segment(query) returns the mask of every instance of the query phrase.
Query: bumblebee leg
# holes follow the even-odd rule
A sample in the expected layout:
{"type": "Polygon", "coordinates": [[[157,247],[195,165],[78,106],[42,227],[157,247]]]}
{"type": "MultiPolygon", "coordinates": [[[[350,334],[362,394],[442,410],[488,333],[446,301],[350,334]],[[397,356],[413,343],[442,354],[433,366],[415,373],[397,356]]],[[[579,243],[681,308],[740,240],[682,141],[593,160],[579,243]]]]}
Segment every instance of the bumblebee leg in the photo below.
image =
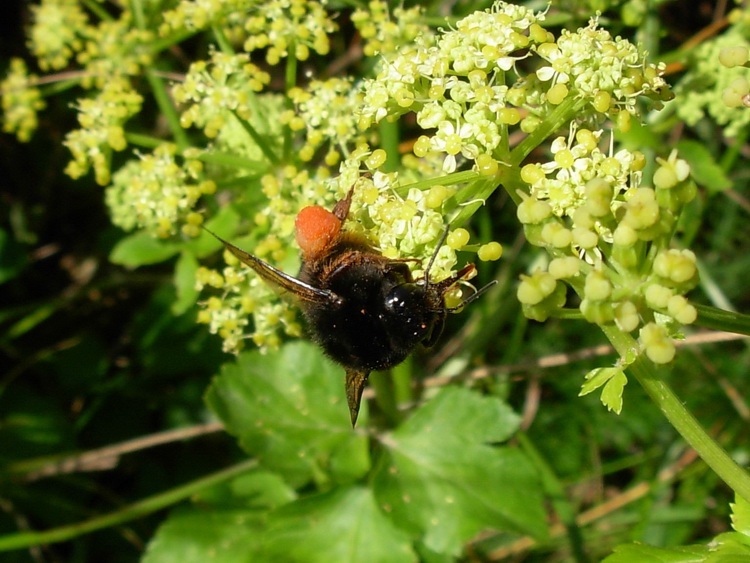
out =
{"type": "Polygon", "coordinates": [[[369,372],[358,371],[349,369],[346,369],[346,393],[348,405],[350,412],[352,427],[355,427],[360,407],[363,391],[368,379],[369,372]]]}

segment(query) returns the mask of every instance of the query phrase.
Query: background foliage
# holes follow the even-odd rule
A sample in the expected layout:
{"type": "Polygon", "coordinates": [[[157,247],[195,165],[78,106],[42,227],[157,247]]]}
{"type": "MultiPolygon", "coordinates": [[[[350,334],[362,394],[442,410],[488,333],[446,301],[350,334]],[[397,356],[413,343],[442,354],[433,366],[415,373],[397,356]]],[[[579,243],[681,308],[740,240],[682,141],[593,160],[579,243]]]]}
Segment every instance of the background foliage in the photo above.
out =
{"type": "MultiPolygon", "coordinates": [[[[219,339],[196,322],[195,265],[182,252],[189,244],[202,261],[219,265],[218,244],[199,241],[154,242],[149,236],[128,235],[110,222],[102,190],[89,175],[74,181],[62,173],[70,157],[62,136],[78,125],[71,108],[81,91],[64,90],[49,99],[35,135],[25,144],[4,133],[0,140],[2,212],[0,219],[0,317],[3,370],[0,379],[0,544],[7,561],[205,561],[302,561],[601,560],[619,546],[610,560],[707,561],[705,547],[687,547],[731,530],[732,491],[695,455],[637,384],[629,385],[621,415],[603,409],[596,394],[578,397],[585,373],[615,361],[599,330],[581,320],[527,321],[515,296],[516,280],[539,259],[539,250],[525,244],[509,198],[497,192],[471,219],[472,238],[504,242],[504,259],[480,266],[482,280],[499,279],[499,285],[459,316],[454,316],[436,349],[418,352],[391,375],[372,376],[373,395],[356,431],[350,429],[342,388],[342,373],[308,343],[290,339],[276,352],[243,351],[237,358],[223,353],[219,339]],[[417,405],[405,404],[403,386],[413,379],[425,387],[417,405]]],[[[656,127],[633,130],[629,141],[665,156],[676,143],[702,181],[697,200],[686,212],[684,237],[698,256],[702,282],[690,298],[742,311],[748,309],[747,151],[745,130],[729,142],[714,115],[691,122],[674,114],[656,127]]],[[[686,89],[706,87],[699,47],[726,27],[725,6],[704,2],[560,2],[553,2],[552,22],[569,30],[585,24],[595,9],[602,9],[610,32],[644,40],[655,59],[668,61],[670,83],[689,75],[686,89]]],[[[691,330],[667,377],[690,411],[742,466],[749,462],[746,381],[750,350],[742,339],[712,343],[705,333],[691,330]]],[[[6,71],[11,56],[29,58],[23,31],[29,17],[28,5],[10,2],[2,23],[0,63],[6,71]]],[[[424,3],[430,18],[457,17],[488,7],[484,2],[424,3]]],[[[135,120],[134,131],[159,132],[158,107],[150,100],[135,120]]],[[[356,36],[346,23],[352,6],[338,3],[344,45],[356,36]]],[[[727,553],[747,553],[736,536],[718,537],[727,553]]],[[[736,531],[748,534],[742,502],[734,511],[736,531]]],[[[205,53],[205,44],[189,44],[184,54],[205,53]]],[[[169,70],[185,74],[187,63],[169,70]]]]}

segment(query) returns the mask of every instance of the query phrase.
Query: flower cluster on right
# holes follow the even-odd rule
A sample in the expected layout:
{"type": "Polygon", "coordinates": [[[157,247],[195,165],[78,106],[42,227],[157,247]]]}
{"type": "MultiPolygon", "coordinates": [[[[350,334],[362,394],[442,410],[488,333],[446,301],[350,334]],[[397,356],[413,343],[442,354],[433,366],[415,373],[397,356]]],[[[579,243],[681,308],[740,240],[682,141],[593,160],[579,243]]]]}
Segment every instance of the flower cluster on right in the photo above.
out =
{"type": "Polygon", "coordinates": [[[670,245],[680,211],[695,195],[695,185],[689,177],[690,167],[674,153],[666,160],[660,159],[651,187],[641,185],[641,173],[645,160],[641,153],[622,150],[608,157],[597,147],[595,134],[582,128],[568,138],[560,137],[553,142],[554,160],[543,164],[528,164],[521,171],[522,179],[529,183],[531,192],[518,207],[518,215],[530,243],[548,249],[552,258],[545,268],[523,277],[517,294],[528,317],[543,321],[567,302],[566,288],[560,281],[567,281],[580,295],[580,311],[589,322],[600,324],[615,323],[624,332],[639,330],[639,341],[646,355],[656,363],[669,363],[676,354],[672,337],[679,327],[696,321],[697,312],[684,295],[698,283],[696,259],[692,251],[673,249],[670,245]]]}

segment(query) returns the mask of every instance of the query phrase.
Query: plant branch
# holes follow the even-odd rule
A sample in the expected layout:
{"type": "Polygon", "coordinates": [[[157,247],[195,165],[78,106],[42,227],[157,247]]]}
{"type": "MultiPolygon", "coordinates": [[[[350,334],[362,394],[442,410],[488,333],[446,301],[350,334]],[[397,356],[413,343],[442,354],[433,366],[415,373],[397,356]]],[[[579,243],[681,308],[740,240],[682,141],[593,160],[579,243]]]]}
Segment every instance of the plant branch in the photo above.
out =
{"type": "MultiPolygon", "coordinates": [[[[710,437],[694,416],[685,407],[682,401],[677,397],[653,364],[640,354],[635,361],[627,368],[627,372],[633,375],[676,430],[718,476],[739,495],[750,501],[750,475],[736,463],[718,443],[710,437]]],[[[632,337],[616,328],[604,326],[602,329],[621,357],[629,357],[637,345],[632,337]]]]}
{"type": "Polygon", "coordinates": [[[48,530],[24,532],[0,536],[0,552],[25,548],[41,544],[46,544],[67,541],[85,534],[108,527],[119,525],[167,507],[185,499],[206,488],[211,487],[240,475],[256,467],[258,460],[250,459],[215,473],[159,494],[152,496],[110,513],[81,522],[48,530]]]}
{"type": "Polygon", "coordinates": [[[706,305],[695,304],[698,314],[698,318],[695,324],[708,328],[741,334],[750,336],[750,315],[727,311],[706,305]]]}

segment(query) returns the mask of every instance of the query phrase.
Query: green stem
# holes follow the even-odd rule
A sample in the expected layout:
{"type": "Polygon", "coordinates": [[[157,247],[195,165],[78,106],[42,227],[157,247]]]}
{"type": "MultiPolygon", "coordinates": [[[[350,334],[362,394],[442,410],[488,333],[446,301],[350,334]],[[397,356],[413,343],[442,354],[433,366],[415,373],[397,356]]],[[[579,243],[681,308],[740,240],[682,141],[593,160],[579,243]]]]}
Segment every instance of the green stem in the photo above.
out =
{"type": "Polygon", "coordinates": [[[143,148],[154,149],[164,143],[164,139],[157,137],[140,133],[126,132],[125,137],[129,145],[136,145],[143,148]]]}
{"type": "Polygon", "coordinates": [[[212,32],[221,51],[223,53],[230,56],[235,54],[230,42],[227,38],[222,27],[217,25],[211,27],[212,32]]]}
{"type": "MultiPolygon", "coordinates": [[[[641,355],[627,368],[628,373],[632,374],[676,430],[699,455],[708,466],[737,494],[750,502],[750,475],[734,461],[720,445],[708,435],[698,421],[685,407],[666,382],[660,377],[655,365],[641,355]]],[[[638,346],[631,336],[614,327],[603,326],[602,330],[622,357],[630,357],[638,346]]]]}
{"type": "Polygon", "coordinates": [[[538,128],[535,130],[512,150],[511,155],[511,165],[520,165],[529,153],[540,145],[549,137],[570,121],[589,101],[586,99],[569,96],[559,105],[552,110],[545,118],[538,128]]]}
{"type": "Polygon", "coordinates": [[[252,125],[248,120],[241,118],[235,110],[231,110],[232,113],[236,118],[242,127],[254,141],[271,165],[276,166],[280,163],[280,159],[274,152],[270,146],[269,139],[260,134],[252,125]]]}
{"type": "Polygon", "coordinates": [[[392,172],[397,171],[400,165],[399,144],[400,135],[398,121],[389,122],[388,120],[382,120],[379,124],[379,129],[381,140],[381,147],[386,151],[387,159],[383,169],[386,172],[392,172]]]}
{"type": "MultiPolygon", "coordinates": [[[[494,176],[486,177],[481,176],[472,182],[461,188],[455,196],[455,199],[460,208],[456,214],[451,220],[451,225],[455,228],[462,225],[473,216],[476,212],[486,201],[499,185],[498,179],[494,176]]],[[[452,206],[447,205],[445,208],[446,213],[452,212],[452,206]]]]}
{"type": "Polygon", "coordinates": [[[146,76],[160,111],[165,117],[170,130],[175,139],[178,150],[181,152],[190,146],[187,134],[180,124],[179,116],[161,79],[153,68],[146,69],[146,76]]]}
{"type": "MultiPolygon", "coordinates": [[[[175,139],[176,144],[180,152],[184,150],[190,145],[186,131],[182,128],[177,110],[173,104],[161,78],[157,74],[156,69],[152,68],[146,68],[145,71],[146,78],[150,86],[158,106],[161,112],[165,117],[170,130],[175,139]]],[[[132,2],[133,16],[137,27],[141,30],[145,30],[147,25],[145,19],[142,0],[132,2]]]]}
{"type": "Polygon", "coordinates": [[[200,152],[195,158],[199,161],[229,168],[248,170],[256,173],[263,174],[267,172],[269,168],[266,163],[244,157],[226,153],[216,152],[200,152]]]}
{"type": "Polygon", "coordinates": [[[103,21],[113,21],[114,17],[110,14],[97,2],[93,0],[82,0],[87,9],[93,12],[97,17],[103,21]]]}
{"type": "Polygon", "coordinates": [[[698,318],[695,324],[703,327],[746,335],[750,336],[750,315],[727,311],[706,305],[696,304],[695,306],[698,312],[698,318]]]}
{"type": "Polygon", "coordinates": [[[442,176],[434,177],[428,179],[410,183],[400,186],[395,190],[398,195],[403,197],[407,195],[410,189],[415,189],[425,190],[437,185],[453,185],[477,179],[481,177],[478,173],[472,170],[466,170],[464,171],[456,172],[442,176]]]}
{"type": "MultiPolygon", "coordinates": [[[[287,95],[286,104],[287,109],[294,109],[294,105],[288,95],[291,89],[296,86],[297,72],[296,46],[291,41],[288,47],[288,52],[285,69],[285,91],[287,95]]],[[[287,125],[284,126],[283,141],[282,160],[287,163],[291,157],[293,138],[293,134],[290,127],[287,125]]]]}
{"type": "Polygon", "coordinates": [[[119,525],[159,510],[183,500],[204,489],[228,480],[249,471],[257,466],[257,460],[251,459],[168,491],[158,494],[135,503],[116,511],[81,522],[44,531],[34,531],[9,534],[0,537],[0,551],[7,551],[25,548],[37,545],[66,541],[87,533],[109,527],[119,525]]]}

